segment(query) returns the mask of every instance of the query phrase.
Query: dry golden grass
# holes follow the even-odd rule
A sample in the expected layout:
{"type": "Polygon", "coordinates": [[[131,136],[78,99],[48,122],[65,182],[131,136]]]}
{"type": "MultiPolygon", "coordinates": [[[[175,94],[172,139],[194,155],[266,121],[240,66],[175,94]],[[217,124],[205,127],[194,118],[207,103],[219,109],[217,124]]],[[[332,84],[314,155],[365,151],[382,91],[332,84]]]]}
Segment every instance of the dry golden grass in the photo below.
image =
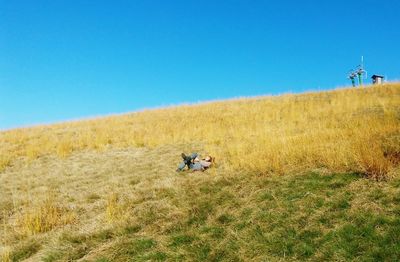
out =
{"type": "Polygon", "coordinates": [[[121,203],[121,201],[117,193],[112,193],[108,196],[107,200],[106,207],[105,215],[106,213],[106,220],[111,223],[123,220],[125,218],[124,216],[124,212],[126,209],[121,203]]]}
{"type": "Polygon", "coordinates": [[[10,157],[11,156],[5,155],[1,155],[0,158],[0,171],[4,170],[10,163],[11,162],[10,157]]]}
{"type": "Polygon", "coordinates": [[[101,151],[110,146],[118,148],[135,147],[156,147],[161,145],[181,143],[200,143],[223,164],[233,169],[244,169],[263,174],[268,173],[288,173],[306,169],[319,168],[323,167],[333,171],[350,171],[363,172],[370,177],[381,179],[398,163],[399,149],[388,143],[387,136],[399,136],[400,84],[389,84],[377,87],[342,89],[327,92],[242,99],[154,110],[118,116],[53,125],[13,130],[0,133],[0,170],[11,164],[17,157],[24,157],[31,161],[41,156],[55,154],[64,159],[73,152],[87,149],[101,151]],[[389,148],[392,152],[384,152],[389,148]]]}
{"type": "MultiPolygon", "coordinates": [[[[88,261],[125,261],[134,257],[144,261],[191,259],[195,261],[216,260],[223,256],[225,261],[244,260],[283,260],[287,254],[294,260],[306,259],[311,255],[322,260],[335,259],[329,255],[333,244],[338,243],[348,246],[346,235],[349,220],[364,219],[366,207],[370,206],[368,217],[388,220],[385,230],[388,239],[377,239],[373,232],[364,239],[362,231],[359,237],[369,245],[390,243],[384,257],[396,256],[396,236],[399,229],[396,218],[400,180],[380,184],[367,179],[360,179],[353,173],[361,173],[372,179],[383,180],[391,176],[398,176],[400,153],[400,84],[389,84],[384,86],[355,89],[341,89],[327,92],[234,100],[168,108],[96,119],[0,132],[0,188],[1,256],[4,261],[30,259],[34,261],[72,261],[82,259],[88,261]],[[203,173],[174,173],[182,152],[199,152],[217,157],[216,167],[203,173]],[[293,231],[307,234],[316,241],[305,245],[301,234],[287,238],[293,231]],[[311,231],[327,234],[325,246],[319,244],[311,231]],[[330,229],[331,224],[343,231],[343,238],[330,229]],[[289,250],[291,245],[298,245],[296,251],[281,254],[281,250],[289,250]],[[308,170],[318,170],[326,175],[309,174],[308,170]],[[263,174],[289,174],[283,177],[267,176],[263,174]],[[346,172],[340,176],[328,175],[336,172],[346,172]],[[286,242],[273,241],[284,237],[286,242]]],[[[340,260],[359,258],[351,255],[360,253],[359,249],[347,251],[336,246],[340,260]]],[[[356,229],[365,224],[362,220],[356,229]]],[[[374,226],[375,220],[367,223],[374,226]]]]}
{"type": "Polygon", "coordinates": [[[76,214],[67,208],[61,206],[61,204],[57,204],[52,197],[47,197],[45,201],[36,206],[30,208],[19,216],[16,220],[16,229],[20,234],[25,235],[33,235],[45,232],[50,231],[57,227],[66,225],[71,224],[76,220],[76,214]]]}
{"type": "Polygon", "coordinates": [[[8,248],[3,248],[0,252],[1,255],[0,256],[1,260],[0,261],[7,262],[11,261],[10,254],[10,249],[8,248]]]}

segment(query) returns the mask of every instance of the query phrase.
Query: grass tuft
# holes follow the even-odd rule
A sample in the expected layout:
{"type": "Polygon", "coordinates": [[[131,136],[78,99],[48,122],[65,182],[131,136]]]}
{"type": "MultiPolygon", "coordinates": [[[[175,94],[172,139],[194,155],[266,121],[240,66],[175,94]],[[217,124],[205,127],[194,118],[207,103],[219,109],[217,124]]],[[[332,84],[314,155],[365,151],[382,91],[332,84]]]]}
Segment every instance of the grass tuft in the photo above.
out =
{"type": "Polygon", "coordinates": [[[392,169],[393,165],[390,161],[385,155],[381,146],[377,142],[373,141],[367,143],[364,140],[363,143],[358,145],[358,150],[356,159],[358,164],[360,168],[360,172],[366,175],[366,177],[373,179],[378,181],[388,179],[388,172],[392,169]]]}
{"type": "Polygon", "coordinates": [[[22,235],[33,235],[49,231],[57,227],[73,223],[76,218],[76,214],[71,210],[56,203],[53,198],[49,197],[43,202],[38,205],[31,208],[21,214],[17,219],[17,223],[19,230],[22,235]]]}
{"type": "Polygon", "coordinates": [[[106,220],[110,223],[116,222],[120,222],[123,217],[125,209],[121,202],[121,200],[118,194],[116,193],[111,193],[110,195],[109,193],[106,203],[106,211],[105,209],[106,216],[106,220]]]}
{"type": "Polygon", "coordinates": [[[26,259],[30,257],[36,253],[40,250],[41,246],[38,242],[32,241],[29,242],[24,244],[20,244],[12,251],[10,255],[11,261],[20,261],[26,259]]]}
{"type": "Polygon", "coordinates": [[[71,140],[63,140],[65,141],[61,141],[57,146],[57,150],[56,152],[59,157],[64,158],[68,157],[72,152],[73,151],[73,147],[71,143],[71,140]]]}
{"type": "Polygon", "coordinates": [[[3,155],[5,156],[0,155],[0,173],[5,170],[5,168],[9,166],[11,162],[11,158],[9,156],[3,155]]]}
{"type": "Polygon", "coordinates": [[[11,252],[10,248],[6,247],[3,247],[0,251],[0,255],[1,261],[5,262],[9,262],[12,261],[11,258],[11,252]]]}

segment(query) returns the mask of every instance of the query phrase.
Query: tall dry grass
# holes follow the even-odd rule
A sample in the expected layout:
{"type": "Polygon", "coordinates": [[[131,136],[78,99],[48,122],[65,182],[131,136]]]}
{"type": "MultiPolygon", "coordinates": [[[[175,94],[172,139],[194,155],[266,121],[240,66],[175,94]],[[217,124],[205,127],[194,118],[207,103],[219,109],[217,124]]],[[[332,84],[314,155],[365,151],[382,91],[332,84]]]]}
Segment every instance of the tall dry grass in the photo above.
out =
{"type": "Polygon", "coordinates": [[[109,147],[154,147],[167,144],[184,143],[193,143],[202,144],[211,155],[215,155],[221,164],[227,168],[242,169],[262,174],[295,172],[315,168],[324,168],[333,171],[349,171],[360,172],[377,179],[385,178],[399,163],[400,150],[396,146],[397,140],[391,138],[400,136],[400,84],[396,83],[374,87],[343,89],[325,92],[241,99],[146,111],[117,116],[38,127],[12,130],[0,133],[0,169],[12,164],[14,158],[22,157],[31,160],[44,155],[55,154],[61,157],[66,157],[74,151],[87,150],[105,150],[109,147]]]}
{"type": "Polygon", "coordinates": [[[127,208],[122,205],[119,195],[116,193],[110,193],[107,198],[105,210],[106,215],[105,216],[107,222],[112,223],[118,221],[120,221],[124,219],[127,208]]]}
{"type": "Polygon", "coordinates": [[[8,262],[11,261],[10,254],[10,249],[8,248],[4,248],[0,250],[0,256],[1,260],[0,261],[4,262],[8,262]]]}
{"type": "Polygon", "coordinates": [[[76,214],[68,208],[56,202],[53,196],[49,196],[42,202],[38,204],[34,205],[26,211],[18,216],[16,220],[16,230],[22,235],[27,236],[45,232],[53,230],[54,228],[70,224],[74,222],[76,218],[76,214]]]}

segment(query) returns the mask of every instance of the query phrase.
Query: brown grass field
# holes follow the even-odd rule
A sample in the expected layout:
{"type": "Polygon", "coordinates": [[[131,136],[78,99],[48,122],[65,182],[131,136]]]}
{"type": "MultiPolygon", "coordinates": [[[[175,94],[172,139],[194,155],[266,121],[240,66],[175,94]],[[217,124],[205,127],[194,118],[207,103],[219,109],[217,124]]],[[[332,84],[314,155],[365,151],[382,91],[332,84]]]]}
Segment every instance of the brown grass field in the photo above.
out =
{"type": "Polygon", "coordinates": [[[396,260],[400,258],[400,98],[400,83],[392,83],[376,87],[346,88],[329,91],[238,99],[180,106],[88,120],[4,131],[0,132],[0,258],[4,261],[290,261],[396,260]],[[215,167],[203,173],[175,173],[181,152],[208,154],[216,157],[215,167]]]}

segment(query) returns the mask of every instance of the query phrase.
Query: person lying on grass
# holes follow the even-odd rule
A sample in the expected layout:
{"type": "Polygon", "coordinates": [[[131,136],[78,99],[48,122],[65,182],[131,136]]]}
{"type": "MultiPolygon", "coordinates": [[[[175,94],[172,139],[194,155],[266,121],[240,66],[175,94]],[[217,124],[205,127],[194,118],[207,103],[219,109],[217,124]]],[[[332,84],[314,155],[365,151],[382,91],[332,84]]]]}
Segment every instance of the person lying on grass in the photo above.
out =
{"type": "Polygon", "coordinates": [[[183,171],[187,165],[189,170],[196,171],[203,171],[207,169],[211,166],[213,162],[213,158],[210,156],[205,157],[205,158],[200,160],[199,155],[196,153],[192,153],[191,155],[187,156],[183,153],[181,155],[183,159],[183,161],[178,167],[176,171],[179,172],[183,171]]]}

